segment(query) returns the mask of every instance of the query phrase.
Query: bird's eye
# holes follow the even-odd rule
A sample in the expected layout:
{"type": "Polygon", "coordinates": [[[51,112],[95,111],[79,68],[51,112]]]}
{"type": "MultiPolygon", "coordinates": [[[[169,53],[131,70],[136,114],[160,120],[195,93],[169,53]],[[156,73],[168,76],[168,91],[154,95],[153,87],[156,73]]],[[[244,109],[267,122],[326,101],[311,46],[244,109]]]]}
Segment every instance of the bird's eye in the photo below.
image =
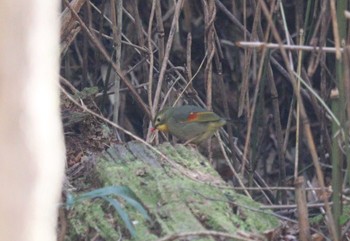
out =
{"type": "Polygon", "coordinates": [[[155,120],[158,122],[162,121],[161,120],[161,118],[159,117],[155,120]]]}

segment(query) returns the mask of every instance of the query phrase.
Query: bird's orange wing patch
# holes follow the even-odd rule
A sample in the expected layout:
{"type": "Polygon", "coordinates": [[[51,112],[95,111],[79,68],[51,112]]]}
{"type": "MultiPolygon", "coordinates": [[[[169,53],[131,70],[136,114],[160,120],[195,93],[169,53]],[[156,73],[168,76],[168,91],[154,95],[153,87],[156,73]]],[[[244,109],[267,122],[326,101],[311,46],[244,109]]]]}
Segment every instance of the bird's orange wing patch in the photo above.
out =
{"type": "Polygon", "coordinates": [[[200,113],[196,112],[192,112],[188,115],[187,120],[187,121],[192,122],[193,121],[197,121],[198,119],[198,114],[200,113]]]}
{"type": "Polygon", "coordinates": [[[208,111],[209,112],[202,111],[204,112],[192,112],[188,115],[187,120],[189,122],[209,122],[216,121],[220,120],[220,116],[219,118],[215,113],[208,111]]]}

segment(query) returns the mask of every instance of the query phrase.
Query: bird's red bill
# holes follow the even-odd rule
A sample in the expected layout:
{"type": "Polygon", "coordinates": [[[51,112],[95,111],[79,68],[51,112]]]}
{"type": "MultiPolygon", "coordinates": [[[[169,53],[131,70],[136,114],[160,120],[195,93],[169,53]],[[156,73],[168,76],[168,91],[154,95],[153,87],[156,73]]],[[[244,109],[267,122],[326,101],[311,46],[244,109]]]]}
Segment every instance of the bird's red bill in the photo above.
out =
{"type": "Polygon", "coordinates": [[[152,133],[156,131],[157,129],[155,127],[151,127],[150,130],[152,133]]]}

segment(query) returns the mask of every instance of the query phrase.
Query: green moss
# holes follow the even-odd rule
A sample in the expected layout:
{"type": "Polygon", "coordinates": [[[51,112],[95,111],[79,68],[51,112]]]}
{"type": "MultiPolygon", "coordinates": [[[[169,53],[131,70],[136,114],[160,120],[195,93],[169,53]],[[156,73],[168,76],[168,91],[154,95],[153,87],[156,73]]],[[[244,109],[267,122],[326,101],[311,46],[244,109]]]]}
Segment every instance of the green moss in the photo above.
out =
{"type": "Polygon", "coordinates": [[[107,218],[105,211],[102,209],[103,201],[101,200],[96,200],[92,201],[84,201],[75,205],[73,211],[69,215],[69,223],[71,226],[69,236],[72,238],[68,240],[79,240],[78,237],[83,237],[88,235],[91,231],[92,228],[96,233],[107,240],[117,240],[120,238],[120,234],[116,231],[114,222],[107,218]]]}
{"type": "MultiPolygon", "coordinates": [[[[186,175],[175,169],[164,160],[160,163],[158,157],[143,145],[134,142],[115,150],[108,150],[109,154],[103,155],[98,159],[95,172],[99,181],[103,186],[116,185],[124,185],[133,190],[152,218],[151,222],[146,221],[136,210],[128,205],[124,206],[135,226],[137,236],[132,240],[155,240],[165,235],[182,232],[208,230],[213,230],[234,233],[238,230],[249,232],[261,232],[279,226],[276,218],[268,213],[266,214],[259,211],[259,204],[248,198],[230,191],[223,191],[210,183],[226,186],[217,173],[211,167],[202,155],[190,148],[179,145],[173,146],[166,144],[159,146],[159,150],[183,167],[186,175]],[[238,215],[232,212],[239,209],[238,215]]],[[[106,213],[103,209],[85,207],[78,208],[90,213],[88,217],[82,215],[72,222],[77,236],[87,232],[86,223],[90,229],[93,223],[99,223],[99,229],[95,228],[96,232],[104,232],[101,236],[108,240],[115,240],[118,234],[116,226],[123,227],[122,223],[117,214],[106,213]]],[[[210,238],[199,238],[194,240],[214,240],[210,238]]]]}

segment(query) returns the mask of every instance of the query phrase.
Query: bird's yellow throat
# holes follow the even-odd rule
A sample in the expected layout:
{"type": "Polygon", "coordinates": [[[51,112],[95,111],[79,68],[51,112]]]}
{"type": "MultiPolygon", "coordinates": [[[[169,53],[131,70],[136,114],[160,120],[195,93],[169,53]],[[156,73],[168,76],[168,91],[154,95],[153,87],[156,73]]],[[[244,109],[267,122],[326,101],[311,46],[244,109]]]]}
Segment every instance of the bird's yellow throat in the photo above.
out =
{"type": "Polygon", "coordinates": [[[168,132],[168,125],[166,124],[162,124],[160,125],[159,125],[155,128],[158,129],[159,131],[168,132]]]}

